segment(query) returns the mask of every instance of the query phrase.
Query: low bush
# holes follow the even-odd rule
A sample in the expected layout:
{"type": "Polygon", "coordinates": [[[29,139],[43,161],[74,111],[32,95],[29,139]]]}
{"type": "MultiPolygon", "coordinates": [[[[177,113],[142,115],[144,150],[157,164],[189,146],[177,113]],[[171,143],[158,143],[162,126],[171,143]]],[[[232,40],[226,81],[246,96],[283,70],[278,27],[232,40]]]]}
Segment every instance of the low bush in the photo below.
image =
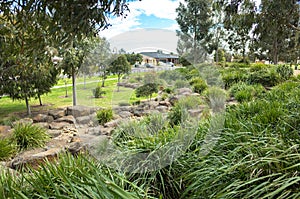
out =
{"type": "Polygon", "coordinates": [[[278,65],[276,68],[276,72],[278,73],[280,77],[283,81],[287,80],[292,76],[294,72],[291,66],[287,65],[278,65]]]}
{"type": "Polygon", "coordinates": [[[0,138],[0,161],[4,161],[8,159],[14,155],[17,151],[17,148],[15,144],[11,139],[7,138],[0,138]]]}
{"type": "Polygon", "coordinates": [[[243,82],[241,82],[231,86],[229,90],[230,96],[235,98],[238,102],[250,101],[256,97],[261,96],[262,94],[265,90],[263,86],[258,84],[259,85],[249,85],[243,82]]]}
{"type": "Polygon", "coordinates": [[[111,108],[107,108],[109,109],[104,109],[97,111],[96,115],[97,117],[97,119],[100,125],[103,125],[108,122],[112,120],[113,118],[113,112],[111,108]]]}
{"type": "Polygon", "coordinates": [[[100,98],[107,92],[103,91],[103,90],[101,86],[97,86],[94,90],[93,88],[93,94],[95,98],[100,98]]]}
{"type": "Polygon", "coordinates": [[[248,76],[249,76],[246,70],[242,70],[239,69],[235,70],[224,70],[222,73],[222,79],[224,83],[225,88],[227,89],[232,85],[236,83],[243,82],[247,82],[248,80],[248,76]]]}
{"type": "Polygon", "coordinates": [[[254,63],[256,64],[251,64],[250,68],[250,72],[260,71],[263,70],[267,70],[268,66],[266,64],[260,63],[254,63]]]}
{"type": "Polygon", "coordinates": [[[208,87],[206,83],[203,79],[198,77],[199,78],[193,78],[190,82],[191,86],[192,84],[193,90],[193,91],[200,94],[208,87]]]}
{"type": "Polygon", "coordinates": [[[177,80],[174,85],[175,88],[184,88],[188,87],[189,89],[190,85],[188,82],[189,81],[184,80],[177,80]]]}
{"type": "Polygon", "coordinates": [[[16,142],[17,148],[18,146],[19,150],[23,150],[31,148],[42,147],[50,138],[46,131],[46,129],[42,127],[33,124],[27,123],[23,123],[19,122],[14,125],[13,133],[13,137],[12,139],[16,142]]]}
{"type": "Polygon", "coordinates": [[[225,108],[225,103],[228,98],[228,94],[227,93],[224,89],[217,87],[211,87],[207,89],[203,94],[205,97],[210,107],[214,112],[218,112],[224,110],[225,108]]]}
{"type": "Polygon", "coordinates": [[[280,82],[280,78],[277,72],[273,69],[270,69],[266,70],[262,70],[256,71],[251,73],[248,78],[248,82],[251,84],[260,84],[264,86],[265,87],[271,87],[276,85],[280,82]]]}

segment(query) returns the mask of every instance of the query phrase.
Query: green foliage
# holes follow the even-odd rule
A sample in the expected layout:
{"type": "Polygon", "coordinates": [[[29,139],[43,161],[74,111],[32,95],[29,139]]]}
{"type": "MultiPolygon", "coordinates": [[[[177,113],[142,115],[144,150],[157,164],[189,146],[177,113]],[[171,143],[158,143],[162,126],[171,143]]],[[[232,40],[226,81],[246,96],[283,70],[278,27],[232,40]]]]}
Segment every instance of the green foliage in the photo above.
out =
{"type": "Polygon", "coordinates": [[[265,87],[271,87],[276,85],[279,83],[280,79],[279,75],[273,70],[275,69],[268,69],[270,70],[262,69],[264,70],[255,71],[250,74],[248,78],[248,82],[251,84],[260,84],[264,86],[265,87]]]}
{"type": "Polygon", "coordinates": [[[185,80],[176,80],[174,86],[174,87],[178,89],[179,88],[189,88],[190,86],[190,84],[185,80]]]}
{"type": "Polygon", "coordinates": [[[249,85],[243,82],[239,82],[241,83],[237,83],[231,86],[229,90],[231,96],[236,98],[235,99],[239,102],[250,101],[254,99],[254,97],[260,96],[265,90],[263,86],[261,85],[249,85]]]}
{"type": "Polygon", "coordinates": [[[8,138],[0,138],[0,149],[1,147],[0,154],[0,161],[4,161],[8,159],[14,155],[16,154],[17,150],[16,150],[17,148],[14,142],[12,142],[12,140],[8,138]]]}
{"type": "Polygon", "coordinates": [[[98,121],[100,125],[104,125],[106,123],[112,120],[113,118],[113,112],[111,108],[107,109],[104,109],[97,111],[96,116],[98,121]]]}
{"type": "Polygon", "coordinates": [[[104,91],[103,90],[101,86],[97,86],[96,88],[92,90],[93,92],[94,97],[96,98],[100,98],[104,95],[103,94],[107,93],[104,91]]]}
{"type": "Polygon", "coordinates": [[[192,84],[193,90],[196,93],[202,94],[201,93],[208,87],[206,83],[203,79],[198,77],[199,78],[193,78],[190,82],[191,86],[192,84]]]}
{"type": "Polygon", "coordinates": [[[267,70],[267,65],[262,63],[254,63],[256,64],[251,64],[250,68],[250,72],[254,72],[263,70],[267,70]]]}
{"type": "Polygon", "coordinates": [[[276,68],[276,72],[278,73],[280,77],[283,81],[287,80],[292,76],[294,72],[292,68],[293,67],[291,67],[288,65],[278,65],[276,68]]]}
{"type": "Polygon", "coordinates": [[[153,93],[157,93],[158,91],[158,85],[155,83],[148,83],[146,84],[145,84],[141,86],[136,89],[136,96],[139,97],[149,97],[149,99],[150,101],[153,93]]]}
{"type": "Polygon", "coordinates": [[[50,138],[45,129],[39,126],[33,124],[17,122],[13,130],[13,139],[16,143],[19,150],[25,150],[30,148],[43,147],[44,145],[49,139],[50,138]]]}
{"type": "Polygon", "coordinates": [[[232,85],[239,82],[247,82],[248,77],[248,73],[244,70],[240,69],[230,69],[226,70],[223,70],[222,73],[222,79],[224,83],[225,88],[227,89],[232,85]]]}
{"type": "Polygon", "coordinates": [[[195,109],[201,104],[203,103],[200,99],[199,97],[193,96],[188,96],[190,97],[183,98],[178,101],[172,108],[170,112],[168,113],[168,117],[169,121],[172,126],[178,125],[182,122],[185,121],[188,116],[188,110],[195,109]]]}
{"type": "Polygon", "coordinates": [[[217,87],[211,87],[207,89],[203,94],[204,95],[206,99],[208,104],[209,104],[211,109],[215,112],[217,112],[221,111],[225,109],[225,103],[228,98],[228,94],[227,93],[224,89],[217,87]]]}
{"type": "Polygon", "coordinates": [[[119,55],[111,64],[112,66],[110,68],[110,72],[118,76],[118,82],[120,82],[120,79],[122,75],[127,74],[130,72],[131,68],[130,64],[127,60],[126,56],[124,55],[119,55]]]}
{"type": "Polygon", "coordinates": [[[111,198],[126,199],[130,198],[135,199],[147,197],[144,191],[143,191],[133,183],[127,181],[123,176],[91,159],[86,157],[86,154],[75,157],[68,154],[60,155],[56,161],[57,162],[45,162],[47,163],[37,170],[29,169],[30,175],[27,173],[20,173],[16,176],[2,170],[0,172],[0,193],[3,198],[22,198],[26,199],[33,198],[111,198]]]}

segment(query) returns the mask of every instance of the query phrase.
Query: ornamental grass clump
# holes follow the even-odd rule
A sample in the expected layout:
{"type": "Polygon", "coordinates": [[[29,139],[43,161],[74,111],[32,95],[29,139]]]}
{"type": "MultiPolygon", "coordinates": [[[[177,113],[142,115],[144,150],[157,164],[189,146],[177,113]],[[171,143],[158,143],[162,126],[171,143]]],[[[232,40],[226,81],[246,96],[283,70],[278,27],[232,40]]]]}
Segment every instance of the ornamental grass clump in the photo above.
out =
{"type": "Polygon", "coordinates": [[[12,142],[12,140],[8,138],[0,138],[0,161],[3,161],[8,159],[14,155],[17,151],[17,148],[14,142],[12,142]]]}
{"type": "Polygon", "coordinates": [[[28,123],[22,123],[18,122],[14,127],[13,132],[13,139],[16,143],[17,146],[19,150],[25,150],[30,148],[43,147],[44,145],[50,138],[46,131],[46,129],[36,125],[28,123]]]}

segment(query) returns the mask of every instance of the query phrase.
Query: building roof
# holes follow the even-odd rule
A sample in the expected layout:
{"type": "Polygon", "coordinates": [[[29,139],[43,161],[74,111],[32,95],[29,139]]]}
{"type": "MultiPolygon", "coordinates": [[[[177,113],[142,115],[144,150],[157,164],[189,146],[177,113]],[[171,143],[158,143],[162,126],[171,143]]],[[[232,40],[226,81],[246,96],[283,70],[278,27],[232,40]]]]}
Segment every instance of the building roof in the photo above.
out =
{"type": "Polygon", "coordinates": [[[142,53],[138,53],[143,55],[146,56],[151,57],[157,59],[178,59],[178,56],[176,55],[167,54],[160,52],[140,52],[142,53]]]}

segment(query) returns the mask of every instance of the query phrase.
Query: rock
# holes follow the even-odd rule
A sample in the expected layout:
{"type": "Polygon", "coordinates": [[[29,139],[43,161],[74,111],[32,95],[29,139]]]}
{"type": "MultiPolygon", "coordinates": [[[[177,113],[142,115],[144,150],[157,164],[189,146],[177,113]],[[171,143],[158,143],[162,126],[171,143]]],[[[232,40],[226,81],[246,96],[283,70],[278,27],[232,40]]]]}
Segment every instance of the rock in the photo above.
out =
{"type": "Polygon", "coordinates": [[[132,112],[132,107],[130,106],[117,106],[119,107],[115,107],[114,110],[115,113],[124,112],[122,111],[132,112]]]}
{"type": "Polygon", "coordinates": [[[34,117],[33,118],[33,122],[38,123],[45,122],[50,123],[54,121],[54,120],[53,116],[49,115],[41,114],[39,114],[34,117]]]}
{"type": "Polygon", "coordinates": [[[48,113],[48,115],[52,116],[55,120],[62,117],[66,115],[66,110],[64,109],[60,109],[56,110],[50,110],[48,113]]]}
{"type": "Polygon", "coordinates": [[[164,106],[170,107],[171,105],[171,103],[167,101],[161,101],[160,100],[159,105],[164,106]]]}
{"type": "Polygon", "coordinates": [[[75,118],[71,115],[66,115],[68,116],[64,116],[55,120],[55,122],[65,122],[71,124],[75,124],[76,122],[75,118]]]}
{"type": "Polygon", "coordinates": [[[55,130],[60,130],[66,127],[71,127],[75,126],[71,124],[66,122],[53,122],[49,124],[49,128],[55,130]]]}
{"type": "Polygon", "coordinates": [[[50,137],[52,138],[59,137],[57,136],[61,135],[62,131],[60,130],[48,130],[47,132],[50,137]]]}
{"type": "Polygon", "coordinates": [[[74,127],[64,127],[62,131],[62,133],[67,134],[74,136],[78,135],[78,130],[74,127]]]}
{"type": "Polygon", "coordinates": [[[177,89],[178,96],[179,95],[190,95],[194,92],[189,88],[181,88],[177,89]]]}
{"type": "Polygon", "coordinates": [[[33,124],[33,120],[30,118],[24,118],[22,119],[21,119],[17,121],[13,122],[13,126],[17,124],[23,123],[26,124],[33,124]]]}
{"type": "Polygon", "coordinates": [[[104,127],[107,128],[114,128],[118,126],[121,122],[123,120],[118,119],[120,120],[113,120],[104,124],[104,127]]]}
{"type": "Polygon", "coordinates": [[[0,126],[0,138],[6,138],[11,136],[12,134],[11,128],[12,127],[8,126],[3,125],[5,126],[0,126]]]}
{"type": "Polygon", "coordinates": [[[156,109],[158,111],[161,113],[164,113],[168,111],[168,107],[166,106],[157,106],[156,109]]]}
{"type": "Polygon", "coordinates": [[[37,123],[34,123],[34,125],[36,125],[46,129],[49,129],[49,123],[45,122],[41,122],[37,123]]]}
{"type": "Polygon", "coordinates": [[[82,117],[77,117],[76,120],[78,124],[83,124],[81,125],[89,124],[91,120],[90,116],[80,116],[82,117]]]}
{"type": "Polygon", "coordinates": [[[77,105],[79,106],[75,106],[69,107],[67,109],[67,115],[73,115],[75,118],[84,116],[88,116],[93,113],[96,112],[96,109],[90,107],[84,106],[77,105]]]}
{"type": "Polygon", "coordinates": [[[66,150],[72,154],[74,155],[77,154],[84,149],[84,148],[81,142],[74,142],[70,143],[67,147],[66,145],[66,150]]]}
{"type": "Polygon", "coordinates": [[[7,164],[10,168],[18,170],[19,169],[29,166],[33,168],[38,168],[38,166],[44,163],[45,163],[46,160],[49,161],[56,159],[57,155],[63,151],[63,149],[61,148],[52,148],[46,151],[40,152],[33,154],[24,154],[15,158],[7,164]]]}
{"type": "Polygon", "coordinates": [[[191,117],[197,117],[201,114],[203,110],[199,109],[194,109],[192,110],[188,110],[188,114],[189,113],[191,117]]]}
{"type": "Polygon", "coordinates": [[[178,98],[177,96],[173,96],[169,98],[169,103],[173,106],[177,103],[179,99],[178,98]]]}
{"type": "Polygon", "coordinates": [[[122,111],[117,114],[122,118],[129,118],[133,116],[133,114],[131,112],[127,111],[122,111]]]}

